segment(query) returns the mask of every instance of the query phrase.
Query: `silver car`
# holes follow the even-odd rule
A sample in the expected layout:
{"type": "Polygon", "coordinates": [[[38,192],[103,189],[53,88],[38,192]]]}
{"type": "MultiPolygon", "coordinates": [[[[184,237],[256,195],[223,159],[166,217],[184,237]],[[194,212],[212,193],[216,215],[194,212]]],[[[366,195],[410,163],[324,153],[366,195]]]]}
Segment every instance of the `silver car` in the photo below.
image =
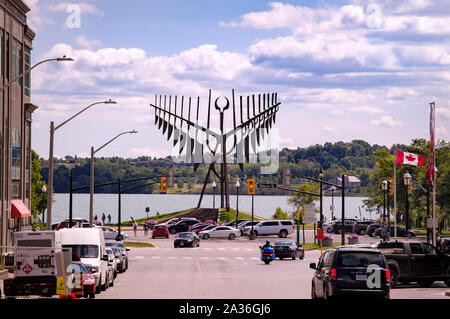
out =
{"type": "Polygon", "coordinates": [[[129,236],[122,232],[121,231],[120,236],[118,231],[112,228],[104,226],[99,226],[103,231],[105,240],[111,240],[121,241],[127,239],[128,237],[129,236]]]}

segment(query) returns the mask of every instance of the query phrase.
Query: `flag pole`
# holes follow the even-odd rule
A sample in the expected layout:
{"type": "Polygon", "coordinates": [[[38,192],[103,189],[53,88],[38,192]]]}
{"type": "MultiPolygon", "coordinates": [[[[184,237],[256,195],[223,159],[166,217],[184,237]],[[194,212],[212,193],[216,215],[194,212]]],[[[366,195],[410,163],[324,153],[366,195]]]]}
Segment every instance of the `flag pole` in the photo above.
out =
{"type": "Polygon", "coordinates": [[[434,109],[435,111],[435,102],[432,102],[431,105],[432,110],[431,111],[433,112],[432,117],[432,124],[431,122],[433,133],[433,139],[432,143],[433,147],[432,153],[433,151],[433,193],[432,198],[433,204],[433,232],[432,245],[435,245],[436,237],[436,226],[437,226],[435,222],[436,218],[436,164],[435,157],[436,159],[435,148],[435,114],[434,109]]]}
{"type": "Polygon", "coordinates": [[[397,193],[396,188],[397,184],[396,179],[396,170],[397,152],[396,145],[394,145],[394,173],[393,180],[394,204],[394,237],[396,242],[397,240],[397,199],[396,195],[397,193]]]}

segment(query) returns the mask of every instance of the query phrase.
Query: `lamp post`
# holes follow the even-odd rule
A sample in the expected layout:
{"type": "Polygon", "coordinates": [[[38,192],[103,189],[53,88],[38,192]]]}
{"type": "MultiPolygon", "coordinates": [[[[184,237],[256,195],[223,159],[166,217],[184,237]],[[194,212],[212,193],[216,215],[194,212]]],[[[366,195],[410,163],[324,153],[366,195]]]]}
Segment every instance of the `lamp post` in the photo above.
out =
{"type": "Polygon", "coordinates": [[[411,176],[407,171],[403,176],[405,188],[405,198],[406,202],[405,209],[405,223],[406,233],[408,236],[409,228],[409,202],[408,197],[409,187],[411,184],[411,176]]]}
{"type": "Polygon", "coordinates": [[[240,185],[239,178],[237,178],[235,186],[236,186],[237,203],[236,206],[236,230],[238,227],[238,216],[239,212],[238,208],[239,196],[239,189],[240,185]]]}
{"type": "Polygon", "coordinates": [[[334,193],[336,189],[336,187],[334,186],[331,187],[332,197],[331,213],[331,219],[334,220],[334,193]]]}
{"type": "Polygon", "coordinates": [[[1,91],[2,91],[8,87],[13,83],[20,78],[21,78],[33,70],[33,69],[41,64],[52,61],[60,62],[69,61],[74,61],[74,59],[64,56],[61,58],[57,58],[47,59],[39,62],[34,65],[28,69],[27,69],[15,78],[10,81],[2,86],[0,90],[1,91]]]}
{"type": "MultiPolygon", "coordinates": [[[[42,222],[44,225],[45,221],[44,223],[45,217],[45,208],[43,208],[42,215],[42,222]]],[[[42,192],[44,195],[45,196],[46,191],[47,193],[47,188],[45,184],[44,184],[42,188],[42,192]]]]}
{"type": "Polygon", "coordinates": [[[94,150],[94,147],[91,147],[91,156],[90,175],[90,206],[89,223],[90,227],[93,227],[93,206],[94,184],[94,155],[119,137],[125,134],[131,134],[138,133],[137,131],[133,130],[134,131],[129,131],[123,132],[117,135],[109,141],[102,146],[100,147],[96,150],[94,150]]]}
{"type": "Polygon", "coordinates": [[[383,207],[382,222],[382,226],[381,231],[382,229],[382,234],[383,242],[386,238],[386,215],[386,195],[388,186],[388,182],[385,180],[382,181],[383,200],[383,207]]]}
{"type": "Polygon", "coordinates": [[[323,184],[322,182],[324,174],[323,170],[320,170],[319,174],[320,186],[320,227],[318,228],[322,228],[323,220],[323,184]]]}
{"type": "Polygon", "coordinates": [[[97,102],[90,105],[83,109],[79,112],[59,125],[55,127],[53,120],[50,124],[50,145],[49,149],[48,172],[48,184],[47,207],[47,230],[50,230],[51,225],[52,211],[52,204],[53,182],[53,163],[54,159],[53,157],[54,139],[54,135],[55,131],[67,123],[74,118],[93,106],[99,104],[116,104],[116,102],[111,100],[107,101],[97,102]]]}
{"type": "Polygon", "coordinates": [[[215,179],[212,183],[213,193],[213,209],[215,209],[215,192],[217,184],[216,185],[215,179]]]}

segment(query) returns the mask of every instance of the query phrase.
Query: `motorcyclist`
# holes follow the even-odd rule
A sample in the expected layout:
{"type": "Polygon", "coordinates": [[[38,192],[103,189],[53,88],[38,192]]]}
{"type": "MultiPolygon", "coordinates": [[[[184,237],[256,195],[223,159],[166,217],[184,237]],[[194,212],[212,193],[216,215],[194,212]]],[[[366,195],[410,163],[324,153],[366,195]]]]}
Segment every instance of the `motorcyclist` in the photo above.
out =
{"type": "Polygon", "coordinates": [[[263,249],[270,247],[273,247],[270,245],[270,241],[268,239],[265,244],[262,248],[263,249]]]}

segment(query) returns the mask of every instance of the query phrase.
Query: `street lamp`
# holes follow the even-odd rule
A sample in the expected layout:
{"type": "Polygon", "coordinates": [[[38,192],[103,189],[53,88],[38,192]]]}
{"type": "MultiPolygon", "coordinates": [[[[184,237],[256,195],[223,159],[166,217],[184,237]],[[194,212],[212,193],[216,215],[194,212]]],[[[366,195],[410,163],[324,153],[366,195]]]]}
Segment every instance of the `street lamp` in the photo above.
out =
{"type": "Polygon", "coordinates": [[[28,69],[27,69],[15,78],[10,81],[2,86],[0,90],[1,91],[2,91],[8,87],[13,83],[20,78],[21,78],[27,74],[33,69],[39,65],[47,62],[54,61],[60,62],[69,61],[74,61],[74,59],[64,56],[61,58],[57,58],[47,59],[39,62],[28,69]]]}
{"type": "Polygon", "coordinates": [[[215,190],[217,185],[216,184],[215,179],[212,183],[213,193],[213,209],[215,209],[215,190]]]}
{"type": "Polygon", "coordinates": [[[408,197],[409,187],[411,184],[411,176],[407,171],[403,176],[405,188],[405,198],[406,202],[405,209],[405,223],[406,233],[408,236],[409,226],[409,202],[408,197]]]}
{"type": "Polygon", "coordinates": [[[332,197],[331,213],[332,220],[334,220],[334,193],[336,189],[336,187],[334,186],[331,187],[332,197]]]}
{"type": "Polygon", "coordinates": [[[318,228],[322,228],[323,220],[323,208],[322,210],[323,204],[323,185],[322,181],[324,176],[324,174],[323,170],[320,170],[319,174],[320,186],[320,227],[318,228]]]}
{"type": "Polygon", "coordinates": [[[94,155],[119,137],[125,134],[131,134],[138,133],[137,131],[133,130],[134,131],[129,131],[123,132],[119,134],[103,145],[96,150],[94,150],[94,147],[91,147],[91,155],[90,176],[90,208],[89,223],[90,227],[93,227],[93,206],[94,184],[94,155]]]}
{"type": "Polygon", "coordinates": [[[235,186],[236,186],[237,201],[236,210],[236,230],[238,227],[238,212],[239,214],[238,207],[239,189],[240,185],[239,178],[237,178],[235,186]]]}
{"type": "MultiPolygon", "coordinates": [[[[48,173],[48,183],[47,208],[47,230],[50,230],[51,225],[52,211],[52,204],[53,182],[53,161],[54,135],[55,131],[67,123],[74,118],[93,106],[99,104],[117,104],[117,102],[110,100],[108,101],[97,102],[90,105],[83,109],[79,112],[59,125],[55,127],[53,121],[51,121],[50,126],[50,145],[49,150],[48,173]]],[[[62,59],[68,59],[67,57],[62,59]]]]}
{"type": "MultiPolygon", "coordinates": [[[[42,187],[42,192],[44,195],[45,196],[46,191],[47,193],[47,188],[45,184],[42,187]]],[[[42,215],[42,223],[44,223],[45,217],[45,208],[43,208],[42,215]]]]}
{"type": "Polygon", "coordinates": [[[382,224],[382,234],[383,240],[385,240],[386,232],[386,226],[385,228],[386,222],[386,195],[388,187],[388,182],[385,180],[383,180],[381,184],[382,184],[383,198],[383,205],[382,224]]]}

